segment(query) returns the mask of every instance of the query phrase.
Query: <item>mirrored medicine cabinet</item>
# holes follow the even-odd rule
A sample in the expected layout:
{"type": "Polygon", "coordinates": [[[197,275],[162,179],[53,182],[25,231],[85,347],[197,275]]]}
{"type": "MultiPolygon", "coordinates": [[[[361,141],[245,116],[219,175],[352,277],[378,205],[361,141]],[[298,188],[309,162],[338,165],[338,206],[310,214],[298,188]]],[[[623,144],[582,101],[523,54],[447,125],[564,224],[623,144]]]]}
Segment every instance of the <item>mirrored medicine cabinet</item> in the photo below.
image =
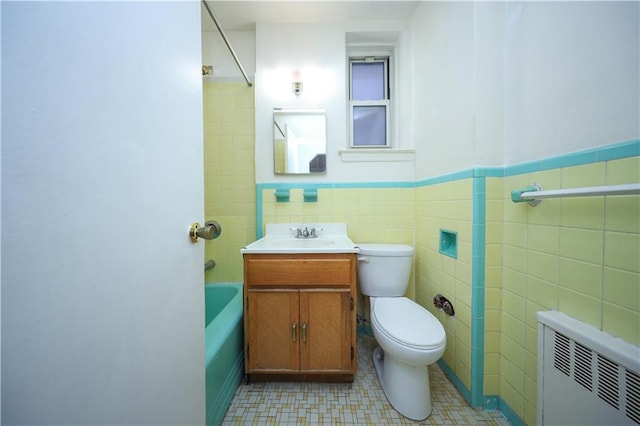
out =
{"type": "Polygon", "coordinates": [[[274,174],[307,174],[326,173],[326,111],[322,109],[292,109],[276,108],[273,112],[274,169],[274,174]]]}

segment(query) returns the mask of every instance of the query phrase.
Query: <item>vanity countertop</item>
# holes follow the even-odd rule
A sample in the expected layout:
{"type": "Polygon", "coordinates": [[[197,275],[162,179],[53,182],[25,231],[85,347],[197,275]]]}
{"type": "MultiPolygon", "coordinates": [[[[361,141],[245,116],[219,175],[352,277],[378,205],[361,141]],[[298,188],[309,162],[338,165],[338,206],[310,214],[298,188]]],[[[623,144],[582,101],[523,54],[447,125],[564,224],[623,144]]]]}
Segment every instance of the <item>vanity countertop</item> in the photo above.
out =
{"type": "Polygon", "coordinates": [[[347,227],[345,223],[307,223],[303,224],[266,224],[266,236],[240,249],[242,254],[295,254],[318,253],[358,253],[359,249],[347,235],[347,227]],[[298,230],[310,232],[314,228],[317,238],[308,237],[295,238],[298,230]]]}

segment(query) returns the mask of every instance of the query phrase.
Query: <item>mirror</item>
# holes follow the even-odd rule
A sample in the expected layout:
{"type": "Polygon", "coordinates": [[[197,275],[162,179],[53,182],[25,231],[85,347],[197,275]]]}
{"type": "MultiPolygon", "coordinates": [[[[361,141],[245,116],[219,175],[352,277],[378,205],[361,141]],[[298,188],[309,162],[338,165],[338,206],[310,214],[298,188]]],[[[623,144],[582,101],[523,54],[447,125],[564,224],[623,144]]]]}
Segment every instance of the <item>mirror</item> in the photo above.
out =
{"type": "Polygon", "coordinates": [[[287,109],[275,108],[273,115],[274,167],[275,174],[303,174],[326,173],[326,117],[324,109],[287,109]]]}

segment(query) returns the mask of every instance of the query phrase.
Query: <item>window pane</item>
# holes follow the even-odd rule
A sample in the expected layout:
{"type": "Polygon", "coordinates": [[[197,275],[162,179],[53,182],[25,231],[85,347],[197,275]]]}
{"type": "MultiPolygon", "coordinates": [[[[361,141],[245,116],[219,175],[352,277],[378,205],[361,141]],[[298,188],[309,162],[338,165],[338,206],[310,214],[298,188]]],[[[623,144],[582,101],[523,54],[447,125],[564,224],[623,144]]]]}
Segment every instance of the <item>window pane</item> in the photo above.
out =
{"type": "Polygon", "coordinates": [[[352,62],[352,100],[385,100],[385,94],[384,85],[385,83],[384,72],[385,62],[367,62],[369,63],[352,62]]]}
{"type": "Polygon", "coordinates": [[[386,106],[353,106],[353,146],[386,146],[386,106]]]}

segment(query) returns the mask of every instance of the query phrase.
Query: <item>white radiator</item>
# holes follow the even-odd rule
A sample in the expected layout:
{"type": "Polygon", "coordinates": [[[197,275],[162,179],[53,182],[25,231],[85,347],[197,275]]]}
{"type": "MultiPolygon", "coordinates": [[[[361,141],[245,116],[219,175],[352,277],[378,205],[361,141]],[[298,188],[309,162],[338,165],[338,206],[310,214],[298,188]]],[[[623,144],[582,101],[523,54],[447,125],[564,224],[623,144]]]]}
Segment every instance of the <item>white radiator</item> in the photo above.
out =
{"type": "MultiPolygon", "coordinates": [[[[632,424],[640,425],[640,347],[633,345],[589,325],[556,311],[537,312],[538,328],[537,421],[538,425],[623,425],[632,424]]],[[[638,327],[638,324],[629,324],[630,327],[638,327]]]]}

